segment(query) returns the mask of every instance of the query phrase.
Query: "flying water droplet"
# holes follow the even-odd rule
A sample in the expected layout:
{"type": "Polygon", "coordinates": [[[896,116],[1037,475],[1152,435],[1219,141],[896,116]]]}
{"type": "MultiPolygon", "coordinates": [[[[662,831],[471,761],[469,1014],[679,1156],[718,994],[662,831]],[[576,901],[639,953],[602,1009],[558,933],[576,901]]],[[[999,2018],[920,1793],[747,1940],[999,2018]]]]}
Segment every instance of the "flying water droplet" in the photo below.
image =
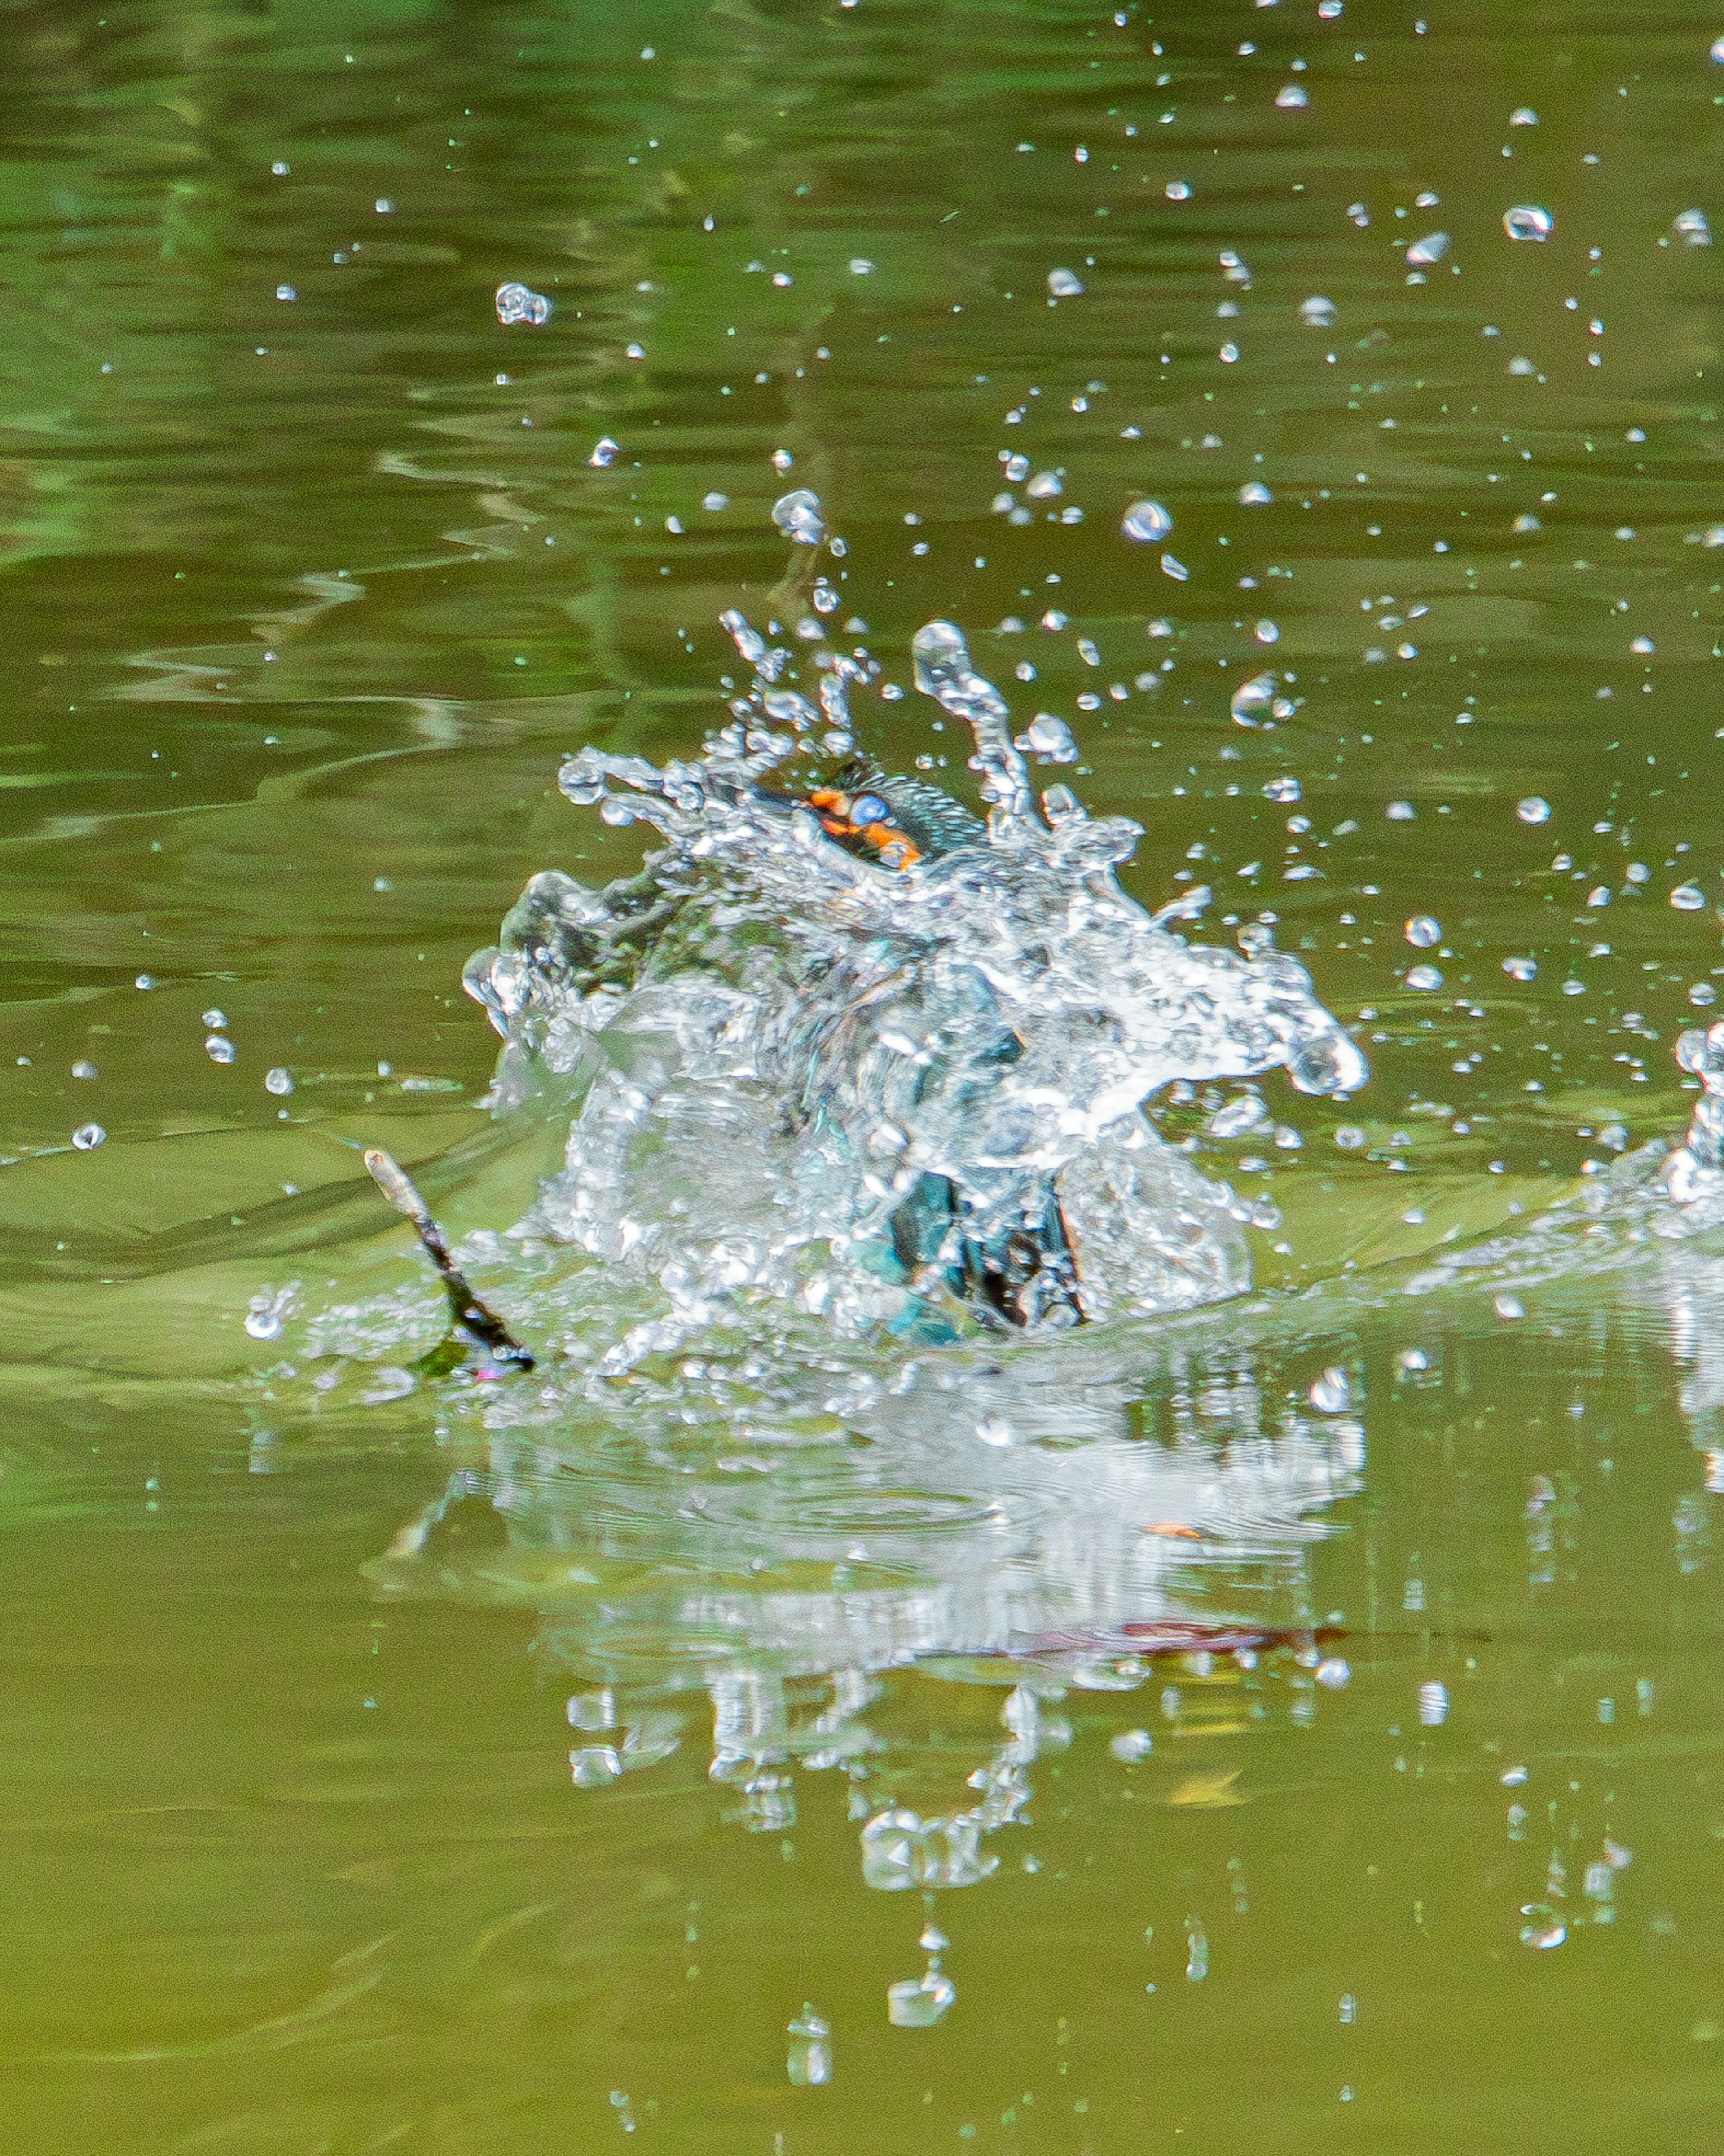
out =
{"type": "Polygon", "coordinates": [[[1228,1102],[1211,1116],[1206,1127],[1209,1135],[1224,1141],[1248,1132],[1268,1119],[1268,1111],[1260,1097],[1254,1093],[1244,1093],[1228,1102]]]}
{"type": "Polygon", "coordinates": [[[787,2075],[793,2087],[819,2087],[829,2083],[833,2073],[829,2025],[806,2002],[801,2015],[787,2025],[791,2041],[787,2057],[787,2075]]]}
{"type": "Polygon", "coordinates": [[[1502,221],[1505,231],[1511,239],[1542,242],[1550,237],[1554,228],[1554,218],[1550,212],[1538,206],[1517,206],[1505,211],[1502,221]]]}
{"type": "Polygon", "coordinates": [[[1683,911],[1696,911],[1705,908],[1706,900],[1703,891],[1691,881],[1680,885],[1670,892],[1669,902],[1675,909],[1683,911]]]}
{"type": "Polygon", "coordinates": [[[1244,506],[1260,506],[1269,504],[1274,499],[1268,486],[1259,481],[1248,481],[1239,490],[1238,501],[1244,506]]]}
{"type": "Polygon", "coordinates": [[[597,469],[609,469],[618,452],[619,445],[608,435],[601,439],[591,453],[587,460],[590,465],[597,469]]]}
{"type": "Polygon", "coordinates": [[[1418,915],[1408,919],[1405,925],[1404,932],[1407,942],[1416,948],[1429,948],[1438,943],[1441,937],[1440,926],[1434,917],[1428,915],[1418,915]]]}
{"type": "Polygon", "coordinates": [[[522,325],[540,326],[547,321],[552,311],[552,300],[517,281],[510,281],[498,286],[495,297],[495,310],[500,322],[505,326],[522,325]]]}
{"type": "Polygon", "coordinates": [[[1524,1306],[1517,1296],[1506,1291],[1498,1294],[1494,1297],[1493,1306],[1496,1315],[1506,1321],[1517,1320],[1525,1317],[1524,1306]]]}
{"type": "Polygon", "coordinates": [[[1519,982],[1527,982],[1536,978],[1538,968],[1536,962],[1529,957],[1510,956],[1501,962],[1501,971],[1511,978],[1519,982]]]}
{"type": "Polygon", "coordinates": [[[203,1043],[204,1050],[212,1061],[223,1065],[232,1064],[235,1059],[237,1051],[232,1040],[221,1034],[211,1034],[203,1043]]]}
{"type": "Polygon", "coordinates": [[[273,1096],[284,1096],[291,1093],[295,1089],[295,1081],[290,1071],[284,1067],[275,1066],[266,1072],[264,1081],[265,1090],[273,1096]]]}
{"type": "Polygon", "coordinates": [[[1530,825],[1542,824],[1548,819],[1551,811],[1548,803],[1540,797],[1532,796],[1524,798],[1517,803],[1516,813],[1519,819],[1530,825]]]}
{"type": "Polygon", "coordinates": [[[1043,763],[1067,763],[1075,762],[1079,752],[1077,744],[1066,721],[1056,716],[1043,712],[1037,714],[1016,746],[1035,754],[1043,763]]]}
{"type": "Polygon", "coordinates": [[[1301,303],[1299,312],[1302,321],[1307,326],[1326,327],[1333,323],[1336,311],[1333,302],[1321,295],[1311,295],[1301,303]]]}
{"type": "Polygon", "coordinates": [[[1443,986],[1443,977],[1437,967],[1426,963],[1421,963],[1408,969],[1404,978],[1407,987],[1416,991],[1424,992],[1434,991],[1443,986]]]}
{"type": "Polygon", "coordinates": [[[1696,247],[1707,247],[1712,243],[1709,223],[1703,211],[1698,208],[1690,208],[1679,213],[1673,222],[1672,231],[1687,244],[1696,247]]]}
{"type": "Polygon", "coordinates": [[[1350,1382],[1347,1372],[1338,1366],[1331,1366],[1310,1387],[1309,1397],[1313,1406],[1322,1414],[1340,1414],[1351,1405],[1352,1396],[1350,1382]]]}
{"type": "Polygon", "coordinates": [[[929,1969],[920,1979],[906,1979],[889,1985],[887,1994],[889,2018],[894,2027],[925,2028],[938,2023],[957,1999],[956,1989],[950,1979],[936,1969],[929,1969]]]}
{"type": "Polygon", "coordinates": [[[1153,500],[1143,500],[1132,504],[1126,512],[1121,528],[1125,536],[1134,541],[1153,543],[1163,539],[1172,532],[1173,520],[1163,505],[1153,500]]]}
{"type": "Polygon", "coordinates": [[[1049,291],[1054,297],[1067,297],[1080,295],[1085,290],[1082,282],[1071,270],[1061,267],[1049,271],[1046,280],[1049,291]]]}
{"type": "Polygon", "coordinates": [[[97,1123],[90,1122],[73,1132],[70,1142],[74,1149],[81,1151],[92,1150],[105,1142],[107,1135],[104,1128],[97,1123]]]}
{"type": "Polygon", "coordinates": [[[1115,1735],[1109,1742],[1109,1751],[1113,1758],[1123,1763],[1134,1764],[1150,1756],[1153,1750],[1153,1738],[1143,1729],[1134,1729],[1115,1735]]]}
{"type": "Polygon", "coordinates": [[[1343,1658],[1328,1657],[1320,1661],[1312,1673],[1316,1681],[1327,1689],[1335,1690],[1344,1688],[1350,1680],[1350,1666],[1343,1658]]]}
{"type": "Polygon", "coordinates": [[[1284,86],[1278,91],[1275,100],[1277,107],[1285,110],[1304,109],[1309,103],[1308,93],[1303,85],[1290,84],[1284,86]]]}
{"type": "Polygon", "coordinates": [[[1234,691],[1229,702],[1230,715],[1239,725],[1254,727],[1260,726],[1274,718],[1290,716],[1294,707],[1290,701],[1280,696],[1278,677],[1273,673],[1263,673],[1246,680],[1234,691]]]}
{"type": "Polygon", "coordinates": [[[1440,260],[1448,253],[1451,242],[1446,232],[1438,231],[1418,239],[1406,249],[1404,258],[1409,264],[1420,266],[1432,264],[1440,260]]]}
{"type": "Polygon", "coordinates": [[[1449,1712],[1449,1699],[1445,1686],[1439,1681],[1431,1680],[1419,1685],[1418,1697],[1418,1712],[1420,1724],[1426,1727],[1439,1727],[1446,1722],[1449,1712]]]}
{"type": "Polygon", "coordinates": [[[796,543],[818,547],[827,535],[818,499],[810,490],[798,489],[785,494],[774,503],[771,513],[773,522],[782,536],[796,543]]]}

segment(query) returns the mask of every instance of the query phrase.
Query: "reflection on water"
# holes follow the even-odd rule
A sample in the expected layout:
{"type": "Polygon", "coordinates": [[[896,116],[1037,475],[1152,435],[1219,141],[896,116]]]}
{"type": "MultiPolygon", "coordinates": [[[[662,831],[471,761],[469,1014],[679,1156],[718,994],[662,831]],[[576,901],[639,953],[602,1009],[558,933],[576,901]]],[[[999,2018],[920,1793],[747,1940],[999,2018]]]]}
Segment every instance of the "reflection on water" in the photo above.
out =
{"type": "MultiPolygon", "coordinates": [[[[707,1459],[692,1445],[608,1474],[557,1435],[559,1420],[494,1403],[459,1445],[473,1457],[370,1572],[386,1594],[450,1594],[532,1607],[538,1647],[595,1687],[570,1699],[570,1722],[591,1736],[569,1755],[576,1786],[591,1789],[669,1758],[688,1714],[664,1706],[702,1689],[711,1701],[712,1779],[741,1789],[740,1820],[753,1831],[786,1831],[796,1823],[793,1772],[842,1771],[861,1830],[864,1876],[875,1887],[968,1886],[998,1865],[983,1845],[1029,1802],[1028,1768],[1064,1724],[1043,1718],[1038,1702],[1076,1691],[1130,1693],[1183,1665],[1200,1727],[1221,1713],[1241,1727],[1275,1713],[1308,1725],[1315,1710],[1309,1668],[1319,1667],[1306,1556],[1330,1502],[1359,1490],[1364,1436],[1357,1419],[1265,1406],[1257,1371],[1216,1359],[1182,1372],[1170,1445],[1131,1429],[1133,1399],[1119,1383],[1093,1383],[1074,1399],[1072,1374],[1051,1354],[1014,1367],[952,1367],[936,1356],[906,1363],[877,1411],[816,1451],[766,1444],[707,1459]],[[931,1771],[913,1743],[883,1743],[861,1719],[888,1672],[913,1666],[954,1681],[1007,1688],[1007,1741],[967,1775],[980,1801],[923,1820],[895,1793],[931,1771]],[[496,1515],[498,1533],[445,1548],[448,1522],[480,1505],[496,1515]]],[[[1181,1733],[1181,1691],[1163,1690],[1160,1713],[1181,1733]]]]}

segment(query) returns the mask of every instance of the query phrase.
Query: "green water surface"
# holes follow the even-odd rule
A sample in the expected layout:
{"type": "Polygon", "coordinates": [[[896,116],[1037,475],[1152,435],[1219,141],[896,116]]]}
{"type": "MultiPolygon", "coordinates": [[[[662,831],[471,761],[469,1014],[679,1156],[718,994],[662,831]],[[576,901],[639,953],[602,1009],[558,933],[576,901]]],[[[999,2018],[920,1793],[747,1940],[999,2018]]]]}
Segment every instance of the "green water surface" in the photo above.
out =
{"type": "MultiPolygon", "coordinates": [[[[1136,0],[8,0],[0,8],[0,2138],[23,2156],[574,2156],[629,2143],[711,2156],[1704,2150],[1724,2131],[1724,1727],[1715,1508],[1724,1489],[1724,1256],[1654,1235],[1515,1283],[1428,1285],[1432,1255],[1522,1226],[1689,1116],[1671,1049],[1721,980],[1721,253],[1683,212],[1724,220],[1724,18],[1681,4],[1136,0]],[[724,608],[771,616],[788,560],[769,505],[803,483],[845,538],[841,616],[900,684],[916,627],[948,616],[1020,709],[1071,721],[1084,798],[1145,827],[1129,887],[1151,905],[1207,881],[1212,934],[1266,912],[1373,1061],[1370,1087],[1343,1105],[1264,1091],[1303,1146],[1205,1137],[1202,1099],[1165,1123],[1285,1224],[1255,1235],[1255,1299],[1044,1364],[1037,1433],[931,1485],[877,1444],[747,1424],[663,1457],[584,1413],[489,1438],[459,1398],[347,1373],[321,1409],[289,1340],[248,1337],[248,1302],[294,1285],[301,1312],[421,1276],[353,1148],[389,1144],[463,1232],[514,1220],[557,1152],[555,1128],[485,1135],[494,1040],[459,975],[532,870],[620,873],[640,848],[557,796],[558,756],[584,743],[670,757],[723,718],[724,608]],[[1158,1609],[1326,1636],[1240,1663],[1054,1641],[1028,1661],[960,1654],[963,1594],[1065,1612],[1140,1576],[1158,1609]],[[884,1810],[951,1820],[992,1774],[1020,1793],[961,1885],[865,1875],[859,1830],[884,1810]],[[895,2027],[886,1999],[936,1952],[957,1996],[932,2027],[895,2027]],[[1269,669],[1291,716],[1237,725],[1234,691],[1269,669]],[[516,279],[553,303],[541,327],[502,326],[492,295],[516,279]],[[1142,498],[1172,512],[1164,543],[1121,535],[1142,498]],[[1114,1532],[1065,1530],[1117,1487],[1114,1532]],[[1547,212],[1547,239],[1510,238],[1511,208],[1547,212]]],[[[872,747],[962,783],[962,758],[916,696],[858,708],[872,747]]]]}

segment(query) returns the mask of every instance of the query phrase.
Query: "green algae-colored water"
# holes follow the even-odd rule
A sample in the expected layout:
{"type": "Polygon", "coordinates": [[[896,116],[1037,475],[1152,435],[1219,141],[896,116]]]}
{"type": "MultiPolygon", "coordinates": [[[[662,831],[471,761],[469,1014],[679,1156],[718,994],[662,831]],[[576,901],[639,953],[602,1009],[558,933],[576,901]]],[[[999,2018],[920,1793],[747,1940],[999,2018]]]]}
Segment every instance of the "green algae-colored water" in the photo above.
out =
{"type": "MultiPolygon", "coordinates": [[[[5,980],[0,1451],[7,1681],[0,1696],[0,2117],[30,2156],[537,2156],[638,2144],[721,2156],[1701,2149],[1724,2119],[1724,1756],[1718,1666],[1724,1260],[1655,1195],[1618,1231],[1581,1203],[1679,1141],[1696,1099],[1671,1051],[1713,1001],[1720,953],[1720,281],[1724,81],[1705,10],[1363,0],[1089,9],[1047,0],[441,7],[422,0],[14,0],[0,131],[0,957],[5,980]],[[825,566],[891,680],[931,615],[960,622],[985,673],[1075,729],[1084,798],[1145,826],[1128,887],[1153,906],[1200,878],[1233,922],[1266,913],[1373,1060],[1370,1086],[1342,1106],[1262,1089],[1300,1147],[1207,1132],[1211,1096],[1162,1119],[1282,1224],[1255,1231],[1252,1297],[1040,1350],[1003,1445],[964,1406],[863,1440],[836,1394],[818,1426],[774,1427],[754,1395],[677,1451],[593,1404],[534,1414],[398,1376],[393,1337],[337,1358],[293,1330],[321,1306],[422,1291],[423,1270],[354,1150],[391,1146],[464,1234],[514,1221],[561,1136],[485,1117],[495,1040],[459,979],[530,872],[622,873],[640,845],[557,798],[566,751],[684,754],[722,716],[723,611],[788,606],[772,500],[803,483],[849,542],[825,566]],[[552,303],[542,324],[502,325],[492,295],[515,280],[552,303]],[[1121,534],[1146,498],[1172,514],[1163,542],[1121,534]]],[[[863,721],[889,761],[948,752],[913,695],[863,721]]]]}

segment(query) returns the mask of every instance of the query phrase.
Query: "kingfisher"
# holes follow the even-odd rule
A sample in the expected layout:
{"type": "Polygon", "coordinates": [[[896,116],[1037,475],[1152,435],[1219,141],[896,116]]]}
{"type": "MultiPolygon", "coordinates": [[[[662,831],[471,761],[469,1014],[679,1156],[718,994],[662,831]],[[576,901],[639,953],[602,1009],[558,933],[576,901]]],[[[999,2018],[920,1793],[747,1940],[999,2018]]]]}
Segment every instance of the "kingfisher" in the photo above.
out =
{"type": "MultiPolygon", "coordinates": [[[[1017,1219],[978,1235],[963,1230],[972,1205],[952,1178],[924,1171],[890,1215],[890,1252],[879,1254],[879,1269],[908,1283],[935,1270],[945,1286],[985,1327],[997,1329],[1074,1325],[1084,1322],[1075,1252],[1052,1178],[1039,1177],[1026,1193],[1017,1219]]],[[[985,840],[986,828],[979,818],[932,783],[887,775],[873,760],[858,755],[799,798],[816,814],[825,834],[848,851],[900,872],[985,840]]],[[[1003,1071],[1024,1054],[1022,1040],[1002,1021],[985,1061],[1003,1071]]],[[[919,1303],[906,1311],[901,1325],[926,1332],[930,1317],[919,1303]]]]}

